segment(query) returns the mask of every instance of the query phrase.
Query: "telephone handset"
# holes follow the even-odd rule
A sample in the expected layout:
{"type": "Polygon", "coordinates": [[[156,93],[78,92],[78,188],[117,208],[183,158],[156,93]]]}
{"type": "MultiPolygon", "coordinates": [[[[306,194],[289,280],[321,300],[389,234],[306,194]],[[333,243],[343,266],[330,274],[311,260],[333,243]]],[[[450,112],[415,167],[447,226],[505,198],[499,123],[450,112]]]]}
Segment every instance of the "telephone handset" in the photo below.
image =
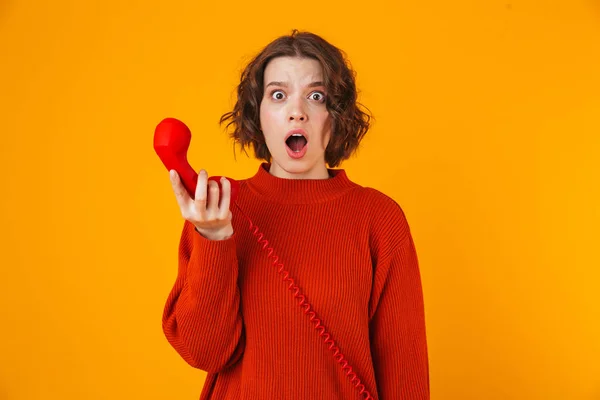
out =
{"type": "MultiPolygon", "coordinates": [[[[174,118],[165,118],[156,126],[154,137],[154,149],[168,170],[175,169],[180,176],[181,180],[189,195],[194,199],[198,175],[195,170],[191,167],[187,160],[187,153],[191,140],[191,133],[188,127],[182,122],[174,118]]],[[[231,178],[227,178],[231,183],[231,203],[234,203],[239,191],[239,182],[231,178]]],[[[219,186],[219,190],[223,190],[220,183],[221,176],[208,177],[209,181],[215,181],[219,186]]],[[[210,191],[207,191],[207,204],[210,197],[210,191]]]]}
{"type": "MultiPolygon", "coordinates": [[[[366,389],[335,343],[306,299],[305,295],[301,294],[301,290],[290,276],[289,271],[285,270],[283,264],[279,262],[279,257],[275,255],[267,240],[263,239],[264,236],[239,206],[235,200],[239,191],[239,182],[231,178],[227,178],[231,183],[231,198],[230,205],[235,205],[239,211],[249,222],[249,228],[263,249],[267,251],[269,258],[274,258],[273,265],[277,268],[277,272],[283,276],[283,283],[289,282],[288,287],[295,299],[299,299],[298,304],[303,310],[322,338],[329,349],[333,352],[333,356],[359,392],[367,400],[373,400],[372,396],[366,389]]],[[[197,174],[187,161],[187,153],[191,140],[191,133],[188,127],[182,122],[174,118],[165,118],[157,126],[154,133],[154,149],[165,166],[168,170],[175,169],[180,176],[185,188],[192,198],[194,198],[197,182],[197,174]]],[[[207,178],[217,182],[221,191],[220,176],[216,176],[207,178]]]]}

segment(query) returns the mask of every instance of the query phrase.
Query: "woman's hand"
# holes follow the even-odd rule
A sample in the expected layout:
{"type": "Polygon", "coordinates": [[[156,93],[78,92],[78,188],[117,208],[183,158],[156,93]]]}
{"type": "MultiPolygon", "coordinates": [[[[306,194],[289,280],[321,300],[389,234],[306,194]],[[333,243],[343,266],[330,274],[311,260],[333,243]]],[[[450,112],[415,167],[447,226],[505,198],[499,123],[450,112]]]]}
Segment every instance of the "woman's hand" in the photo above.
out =
{"type": "Polygon", "coordinates": [[[221,240],[226,239],[233,235],[232,214],[230,210],[231,184],[224,176],[221,180],[222,193],[220,193],[218,184],[213,181],[208,181],[208,172],[203,169],[199,171],[194,199],[191,198],[182,183],[178,173],[174,170],[169,171],[171,183],[183,218],[193,224],[201,235],[211,240],[221,240]]]}

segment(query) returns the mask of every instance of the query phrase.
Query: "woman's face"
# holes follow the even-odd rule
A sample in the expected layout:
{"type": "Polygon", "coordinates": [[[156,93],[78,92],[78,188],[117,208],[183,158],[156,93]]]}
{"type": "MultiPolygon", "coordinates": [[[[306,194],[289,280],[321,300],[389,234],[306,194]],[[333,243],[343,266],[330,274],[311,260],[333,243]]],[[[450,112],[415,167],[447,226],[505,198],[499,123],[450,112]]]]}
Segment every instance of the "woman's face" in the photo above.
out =
{"type": "Polygon", "coordinates": [[[292,57],[279,57],[269,61],[264,73],[264,94],[260,107],[260,122],[267,146],[272,156],[270,174],[284,178],[325,179],[329,177],[326,166],[324,154],[331,135],[331,117],[326,107],[325,98],[326,94],[323,82],[322,68],[319,62],[313,59],[292,57]],[[286,140],[294,130],[306,139],[290,139],[286,144],[286,140]]]}

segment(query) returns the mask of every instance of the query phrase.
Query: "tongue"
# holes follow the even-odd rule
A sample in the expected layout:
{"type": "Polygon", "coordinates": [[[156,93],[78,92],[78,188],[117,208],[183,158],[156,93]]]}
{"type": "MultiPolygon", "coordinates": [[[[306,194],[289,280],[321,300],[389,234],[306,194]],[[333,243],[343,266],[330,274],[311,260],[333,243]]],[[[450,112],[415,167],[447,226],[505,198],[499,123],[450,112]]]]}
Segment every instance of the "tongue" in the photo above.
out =
{"type": "Polygon", "coordinates": [[[306,139],[303,137],[290,137],[287,142],[288,145],[293,151],[298,152],[302,150],[302,149],[306,144],[306,139]]]}

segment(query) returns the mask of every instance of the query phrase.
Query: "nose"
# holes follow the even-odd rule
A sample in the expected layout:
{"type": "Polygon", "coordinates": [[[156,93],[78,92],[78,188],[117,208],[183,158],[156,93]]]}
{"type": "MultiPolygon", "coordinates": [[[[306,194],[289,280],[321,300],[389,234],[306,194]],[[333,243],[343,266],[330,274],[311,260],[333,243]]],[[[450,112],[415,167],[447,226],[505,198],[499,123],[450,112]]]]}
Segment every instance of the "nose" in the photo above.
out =
{"type": "Polygon", "coordinates": [[[300,121],[305,122],[308,118],[308,116],[305,111],[303,107],[302,101],[295,101],[291,106],[289,112],[289,118],[288,116],[289,121],[300,121]]]}
{"type": "Polygon", "coordinates": [[[305,120],[305,116],[302,114],[299,114],[295,115],[290,115],[289,120],[292,121],[296,120],[299,121],[303,121],[305,120]]]}

